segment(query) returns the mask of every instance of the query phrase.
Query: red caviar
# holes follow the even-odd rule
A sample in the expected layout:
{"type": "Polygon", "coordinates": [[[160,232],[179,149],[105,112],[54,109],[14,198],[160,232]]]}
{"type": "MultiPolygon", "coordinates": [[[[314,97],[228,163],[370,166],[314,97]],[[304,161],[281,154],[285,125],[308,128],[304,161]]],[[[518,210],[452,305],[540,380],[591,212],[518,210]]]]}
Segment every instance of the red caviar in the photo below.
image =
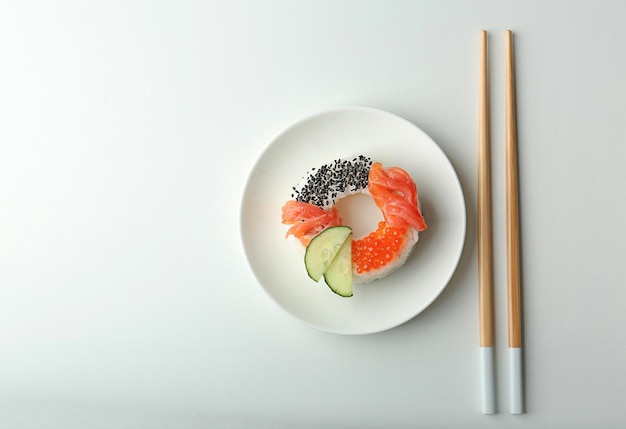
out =
{"type": "Polygon", "coordinates": [[[404,238],[407,228],[394,227],[390,226],[382,220],[378,225],[377,229],[361,239],[352,241],[352,258],[357,273],[361,274],[372,270],[381,268],[394,259],[401,250],[404,244],[404,238]]]}

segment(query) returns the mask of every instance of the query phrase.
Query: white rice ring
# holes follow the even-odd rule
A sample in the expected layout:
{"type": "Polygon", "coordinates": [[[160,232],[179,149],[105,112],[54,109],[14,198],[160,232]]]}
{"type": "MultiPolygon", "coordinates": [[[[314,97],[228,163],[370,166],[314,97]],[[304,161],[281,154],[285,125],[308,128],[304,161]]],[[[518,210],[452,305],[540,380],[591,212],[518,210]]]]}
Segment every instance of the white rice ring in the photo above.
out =
{"type": "MultiPolygon", "coordinates": [[[[292,188],[292,197],[297,201],[310,203],[325,209],[330,209],[340,200],[354,194],[363,194],[370,195],[367,187],[369,172],[372,162],[371,158],[360,155],[352,158],[339,159],[327,164],[310,169],[298,184],[292,188]]],[[[368,283],[387,276],[400,267],[405,263],[419,239],[418,231],[410,227],[407,227],[402,248],[395,258],[378,269],[374,269],[363,273],[358,273],[353,263],[353,284],[359,284],[368,283]]]]}

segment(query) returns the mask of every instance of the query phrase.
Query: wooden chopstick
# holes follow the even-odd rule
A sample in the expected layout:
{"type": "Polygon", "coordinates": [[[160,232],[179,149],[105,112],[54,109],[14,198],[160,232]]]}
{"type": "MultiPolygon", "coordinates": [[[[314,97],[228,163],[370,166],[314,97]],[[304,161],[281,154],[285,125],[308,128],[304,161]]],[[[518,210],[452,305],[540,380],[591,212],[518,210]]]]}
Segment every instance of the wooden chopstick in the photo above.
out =
{"type": "Polygon", "coordinates": [[[505,34],[506,118],[506,219],[507,255],[508,327],[510,358],[511,414],[518,414],[523,413],[522,347],[522,339],[520,267],[519,252],[519,213],[517,139],[515,73],[512,34],[512,30],[507,30],[505,34]]]}
{"type": "Polygon", "coordinates": [[[479,319],[482,377],[482,401],[483,413],[492,415],[495,411],[495,385],[493,352],[494,338],[492,246],[491,193],[490,120],[488,57],[488,33],[484,29],[481,33],[480,59],[479,98],[478,155],[478,276],[479,298],[479,319]]]}

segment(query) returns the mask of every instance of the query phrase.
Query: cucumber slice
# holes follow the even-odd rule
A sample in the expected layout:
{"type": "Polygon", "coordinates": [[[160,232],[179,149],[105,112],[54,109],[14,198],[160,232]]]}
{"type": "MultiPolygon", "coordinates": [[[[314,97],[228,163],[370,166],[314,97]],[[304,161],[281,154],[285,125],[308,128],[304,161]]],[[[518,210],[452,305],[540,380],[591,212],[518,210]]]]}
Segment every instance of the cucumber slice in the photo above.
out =
{"type": "Polygon", "coordinates": [[[346,240],[352,232],[351,228],[347,226],[337,226],[327,228],[311,240],[306,249],[305,256],[305,264],[308,275],[315,281],[320,280],[346,240]]]}
{"type": "Polygon", "coordinates": [[[352,272],[352,254],[351,250],[352,244],[352,234],[345,241],[324,274],[325,281],[332,291],[343,297],[350,297],[353,295],[352,272]]]}

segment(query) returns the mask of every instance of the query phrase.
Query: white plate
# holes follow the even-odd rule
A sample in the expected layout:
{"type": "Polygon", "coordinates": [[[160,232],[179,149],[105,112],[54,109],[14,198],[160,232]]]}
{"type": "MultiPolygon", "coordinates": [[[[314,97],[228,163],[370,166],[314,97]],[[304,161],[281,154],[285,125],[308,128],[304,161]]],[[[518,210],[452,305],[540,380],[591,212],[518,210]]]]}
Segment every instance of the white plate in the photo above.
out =
{"type": "Polygon", "coordinates": [[[246,184],[241,207],[241,232],[244,249],[252,270],[263,288],[279,306],[306,324],[324,331],[342,334],[368,334],[393,328],[409,320],[427,308],[442,292],[455,270],[463,248],[466,226],[466,215],[462,189],[453,167],[443,152],[429,136],[408,121],[389,113],[369,108],[343,108],[314,115],[291,126],[274,139],[256,162],[246,184]],[[307,276],[303,261],[303,249],[293,237],[285,239],[286,226],[281,223],[281,208],[291,197],[292,188],[307,170],[338,158],[350,157],[361,153],[386,166],[400,166],[409,172],[417,184],[420,204],[428,229],[420,233],[420,239],[406,264],[386,278],[365,285],[355,285],[353,298],[343,298],[331,292],[322,280],[317,284],[307,276]]]}

